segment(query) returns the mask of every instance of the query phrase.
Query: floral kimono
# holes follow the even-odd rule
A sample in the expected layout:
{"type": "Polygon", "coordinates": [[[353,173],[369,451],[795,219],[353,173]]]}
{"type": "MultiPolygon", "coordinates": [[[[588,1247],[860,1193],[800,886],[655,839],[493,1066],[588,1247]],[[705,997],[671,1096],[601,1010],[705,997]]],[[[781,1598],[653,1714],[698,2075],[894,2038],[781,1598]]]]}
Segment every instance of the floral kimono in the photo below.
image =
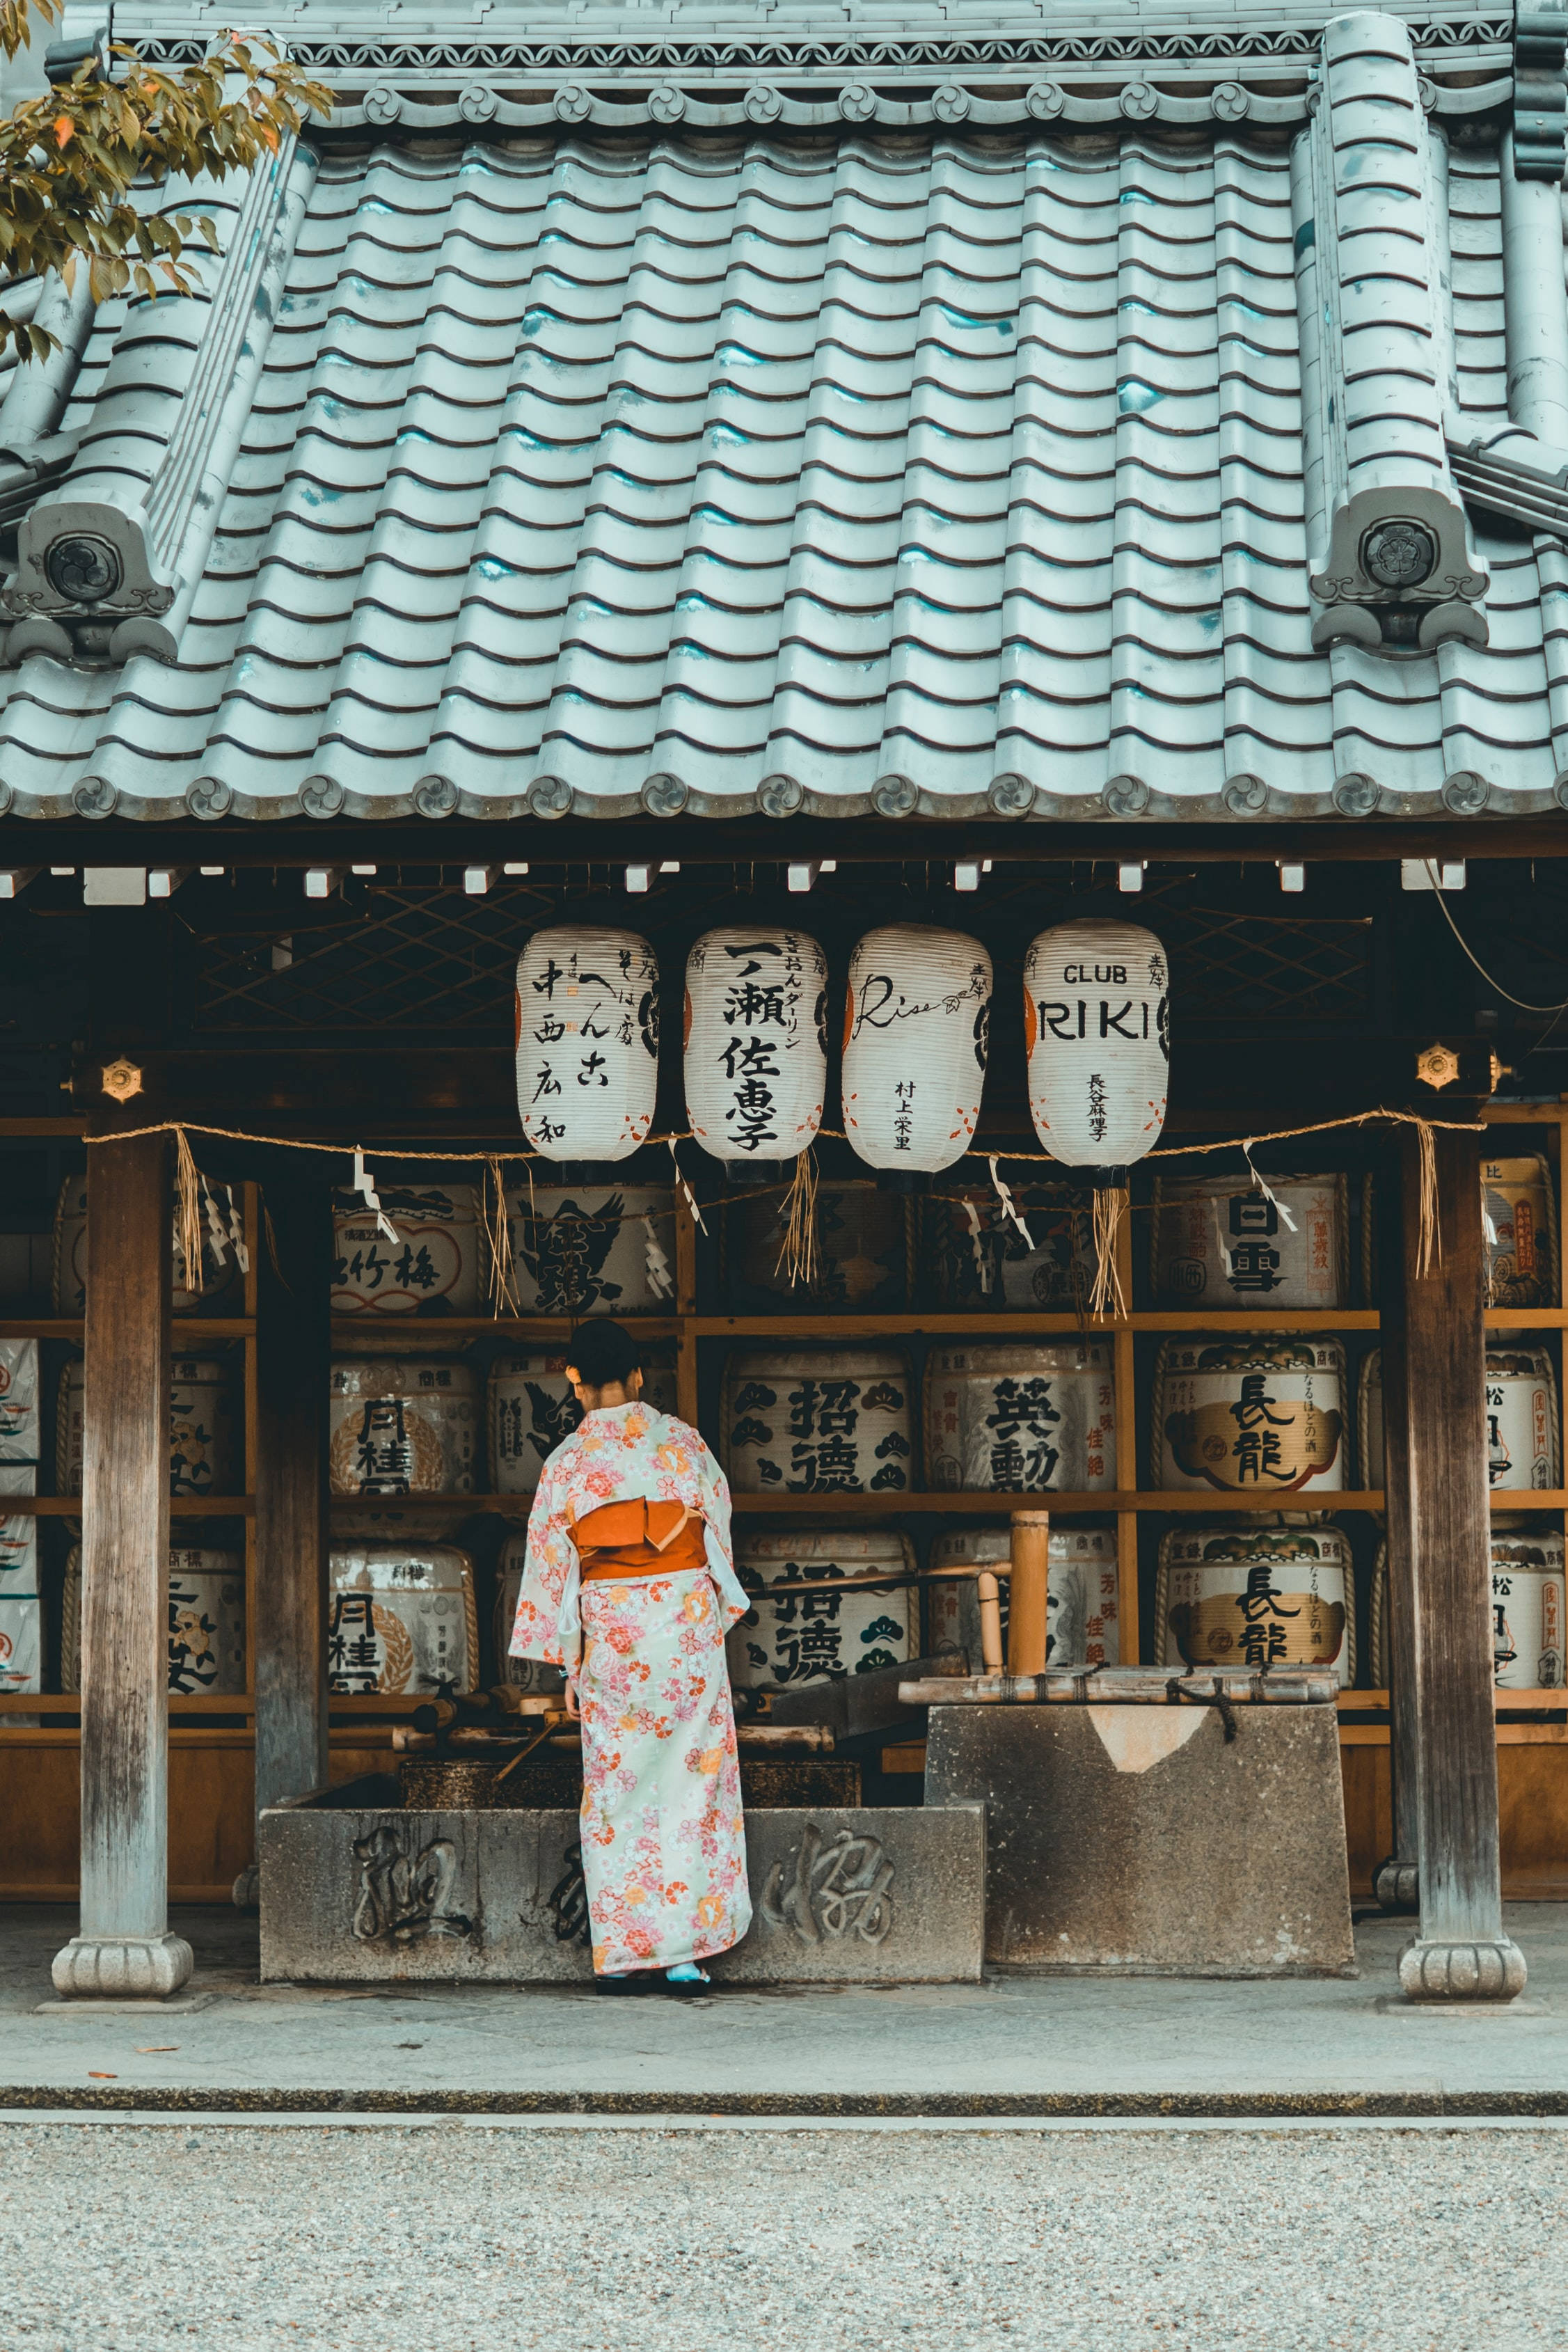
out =
{"type": "Polygon", "coordinates": [[[728,1484],[699,1434],[685,1423],[638,1402],[593,1412],[547,1459],[529,1517],[527,1549],[510,1652],[577,1671],[583,1748],[582,1851],[596,1973],[614,1975],[700,1960],[738,1943],[751,1923],[743,1818],[725,1633],[751,1606],[733,1570],[728,1484]],[[583,1583],[572,1528],[603,1506],[643,1498],[685,1505],[702,1517],[707,1568],[583,1583]]]}

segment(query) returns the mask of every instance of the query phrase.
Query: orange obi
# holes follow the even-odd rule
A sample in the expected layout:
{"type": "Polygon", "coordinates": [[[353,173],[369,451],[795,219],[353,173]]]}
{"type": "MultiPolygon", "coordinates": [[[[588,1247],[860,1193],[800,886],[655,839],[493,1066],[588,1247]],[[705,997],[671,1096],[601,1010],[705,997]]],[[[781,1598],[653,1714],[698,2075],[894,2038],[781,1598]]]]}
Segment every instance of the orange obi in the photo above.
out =
{"type": "Polygon", "coordinates": [[[574,1523],[570,1532],[580,1553],[580,1575],[584,1581],[679,1572],[707,1566],[703,1518],[683,1504],[642,1498],[601,1507],[574,1523]]]}

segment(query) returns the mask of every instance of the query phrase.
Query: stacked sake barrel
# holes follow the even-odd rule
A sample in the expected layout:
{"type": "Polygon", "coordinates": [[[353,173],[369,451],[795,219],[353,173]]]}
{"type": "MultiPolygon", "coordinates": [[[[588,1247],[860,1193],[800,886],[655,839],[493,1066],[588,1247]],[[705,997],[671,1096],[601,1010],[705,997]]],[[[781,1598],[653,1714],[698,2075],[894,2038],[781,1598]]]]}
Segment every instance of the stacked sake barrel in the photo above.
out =
{"type": "Polygon", "coordinates": [[[0,1692],[36,1693],[43,1688],[43,1611],[38,1571],[37,1520],[33,1513],[5,1510],[5,1496],[29,1497],[36,1496],[41,1442],[38,1344],[36,1339],[0,1339],[0,1692]]]}

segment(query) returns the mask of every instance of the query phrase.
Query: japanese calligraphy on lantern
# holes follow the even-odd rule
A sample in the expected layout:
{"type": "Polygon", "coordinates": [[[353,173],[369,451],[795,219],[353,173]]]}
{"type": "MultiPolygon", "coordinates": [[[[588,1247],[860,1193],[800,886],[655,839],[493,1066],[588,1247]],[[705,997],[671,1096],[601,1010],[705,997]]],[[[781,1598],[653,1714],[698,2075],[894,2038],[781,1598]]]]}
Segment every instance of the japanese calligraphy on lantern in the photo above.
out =
{"type": "Polygon", "coordinates": [[[697,940],[688,953],[683,1034],[687,1118],[699,1143],[721,1161],[784,1160],[798,1156],[820,1128],[826,1077],[827,969],[825,954],[815,940],[793,930],[758,926],[716,928],[697,940]]]}
{"type": "Polygon", "coordinates": [[[473,1564],[468,1553],[452,1545],[371,1543],[334,1545],[329,1555],[327,1662],[329,1689],[335,1695],[430,1695],[444,1685],[460,1691],[474,1687],[478,1670],[478,1633],[473,1564]]]}
{"type": "Polygon", "coordinates": [[[1151,1282],[1160,1300],[1208,1307],[1337,1307],[1348,1304],[1347,1184],[1343,1175],[1270,1177],[1266,1192],[1244,1174],[1235,1178],[1155,1179],[1151,1238],[1151,1282]]]}
{"type": "Polygon", "coordinates": [[[1161,940],[1141,927],[1116,921],[1084,919],[1059,925],[1034,939],[1024,961],[1023,988],[1030,1102],[1037,1133],[1050,1153],[1071,1167],[1121,1167],[1141,1159],[1158,1139],[1166,1115],[1168,1055],[1169,965],[1161,940]]]}
{"type": "MultiPolygon", "coordinates": [[[[773,1591],[731,1630],[727,1644],[732,1682],[738,1686],[768,1686],[843,1677],[902,1662],[918,1654],[918,1600],[916,1588],[855,1584],[846,1591],[773,1591]]],[[[875,1575],[880,1569],[895,1577],[915,1568],[914,1549],[908,1538],[889,1530],[760,1531],[744,1536],[737,1545],[737,1572],[747,1591],[803,1584],[816,1586],[875,1575]]]]}
{"type": "Polygon", "coordinates": [[[1354,1582],[1350,1546],[1340,1529],[1332,1526],[1242,1525],[1228,1528],[1211,1526],[1172,1529],[1161,1540],[1156,1593],[1160,1665],[1264,1668],[1311,1665],[1334,1668],[1343,1687],[1355,1681],[1354,1582]]]}
{"type": "Polygon", "coordinates": [[[964,934],[919,925],[893,925],[870,931],[859,941],[851,959],[845,1003],[841,1085],[845,1133],[860,1159],[878,1169],[931,1172],[950,1166],[970,1145],[978,1116],[987,1064],[992,979],[991,958],[980,942],[964,934]]]}
{"type": "Polygon", "coordinates": [[[479,1213],[474,1187],[383,1187],[379,1191],[382,1210],[399,1236],[395,1244],[388,1240],[357,1192],[334,1195],[334,1259],[330,1306],[333,1315],[474,1314],[478,1308],[479,1213]]]}
{"type": "MultiPolygon", "coordinates": [[[[1495,1490],[1554,1489],[1561,1486],[1561,1444],[1554,1369],[1548,1350],[1540,1345],[1488,1346],[1485,1358],[1484,1424],[1477,1438],[1486,1446],[1490,1486],[1495,1490]]],[[[1385,1485],[1385,1463],[1381,1350],[1374,1349],[1363,1360],[1358,1402],[1358,1422],[1364,1484],[1375,1489],[1385,1485]]]]}
{"type": "Polygon", "coordinates": [[[399,1360],[344,1358],[333,1361],[329,1378],[329,1484],[334,1494],[371,1496],[473,1493],[478,1466],[479,1419],[476,1374],[468,1363],[445,1358],[399,1360]]]}
{"type": "MultiPolygon", "coordinates": [[[[1119,1588],[1117,1538],[1113,1527],[1053,1520],[1049,1532],[1047,1664],[1051,1666],[1119,1664],[1119,1588]]],[[[1000,1622],[1006,1637],[1011,1538],[1005,1521],[942,1532],[932,1544],[932,1570],[965,1569],[973,1572],[961,1580],[936,1581],[927,1587],[927,1649],[933,1654],[953,1646],[966,1651],[971,1672],[981,1672],[983,1653],[976,1573],[984,1569],[998,1575],[1000,1622]]]]}
{"type": "Polygon", "coordinates": [[[536,932],[518,959],[516,982],[517,1088],[521,1125],[528,1142],[549,1159],[619,1160],[636,1150],[652,1128],[656,1091],[658,1037],[658,970],[653,950],[642,937],[623,930],[571,926],[536,932]]]}
{"type": "Polygon", "coordinates": [[[1157,1357],[1153,1409],[1159,1484],[1168,1488],[1207,1488],[1272,1496],[1306,1489],[1340,1489],[1347,1485],[1343,1349],[1339,1340],[1239,1335],[1235,1339],[1163,1341],[1157,1357]]]}
{"type": "Polygon", "coordinates": [[[507,1192],[516,1293],[522,1314],[581,1315],[669,1311],[674,1302],[674,1221],[673,1191],[667,1187],[593,1184],[567,1188],[524,1184],[507,1192]]]}
{"type": "Polygon", "coordinates": [[[1104,1341],[1045,1343],[1001,1342],[934,1349],[926,1362],[923,1400],[926,1476],[933,1490],[1092,1492],[1115,1486],[1115,1418],[1111,1349],[1104,1341]]]}
{"type": "Polygon", "coordinates": [[[915,1486],[911,1402],[913,1385],[907,1357],[894,1349],[822,1349],[796,1351],[741,1350],[732,1353],[726,1367],[721,1402],[721,1452],[732,1486],[738,1492],[904,1492],[915,1486]]]}
{"type": "MultiPolygon", "coordinates": [[[[581,1410],[567,1376],[570,1354],[555,1349],[497,1359],[491,1368],[487,1385],[491,1473],[497,1494],[530,1494],[536,1489],[543,1460],[581,1423],[581,1410]]],[[[657,1411],[674,1412],[676,1408],[676,1378],[672,1352],[653,1349],[644,1366],[643,1396],[657,1411]]]]}

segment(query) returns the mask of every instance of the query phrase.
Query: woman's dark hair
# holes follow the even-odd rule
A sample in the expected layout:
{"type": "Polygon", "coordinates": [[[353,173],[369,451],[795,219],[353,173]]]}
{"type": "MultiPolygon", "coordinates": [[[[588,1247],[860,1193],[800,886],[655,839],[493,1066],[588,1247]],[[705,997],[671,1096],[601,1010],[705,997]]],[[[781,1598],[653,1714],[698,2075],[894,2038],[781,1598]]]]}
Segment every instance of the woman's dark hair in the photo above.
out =
{"type": "Polygon", "coordinates": [[[581,1323],[567,1348],[567,1360],[585,1386],[596,1389],[624,1383],[630,1374],[642,1367],[642,1351],[639,1344],[623,1326],[612,1320],[594,1318],[581,1323]]]}

